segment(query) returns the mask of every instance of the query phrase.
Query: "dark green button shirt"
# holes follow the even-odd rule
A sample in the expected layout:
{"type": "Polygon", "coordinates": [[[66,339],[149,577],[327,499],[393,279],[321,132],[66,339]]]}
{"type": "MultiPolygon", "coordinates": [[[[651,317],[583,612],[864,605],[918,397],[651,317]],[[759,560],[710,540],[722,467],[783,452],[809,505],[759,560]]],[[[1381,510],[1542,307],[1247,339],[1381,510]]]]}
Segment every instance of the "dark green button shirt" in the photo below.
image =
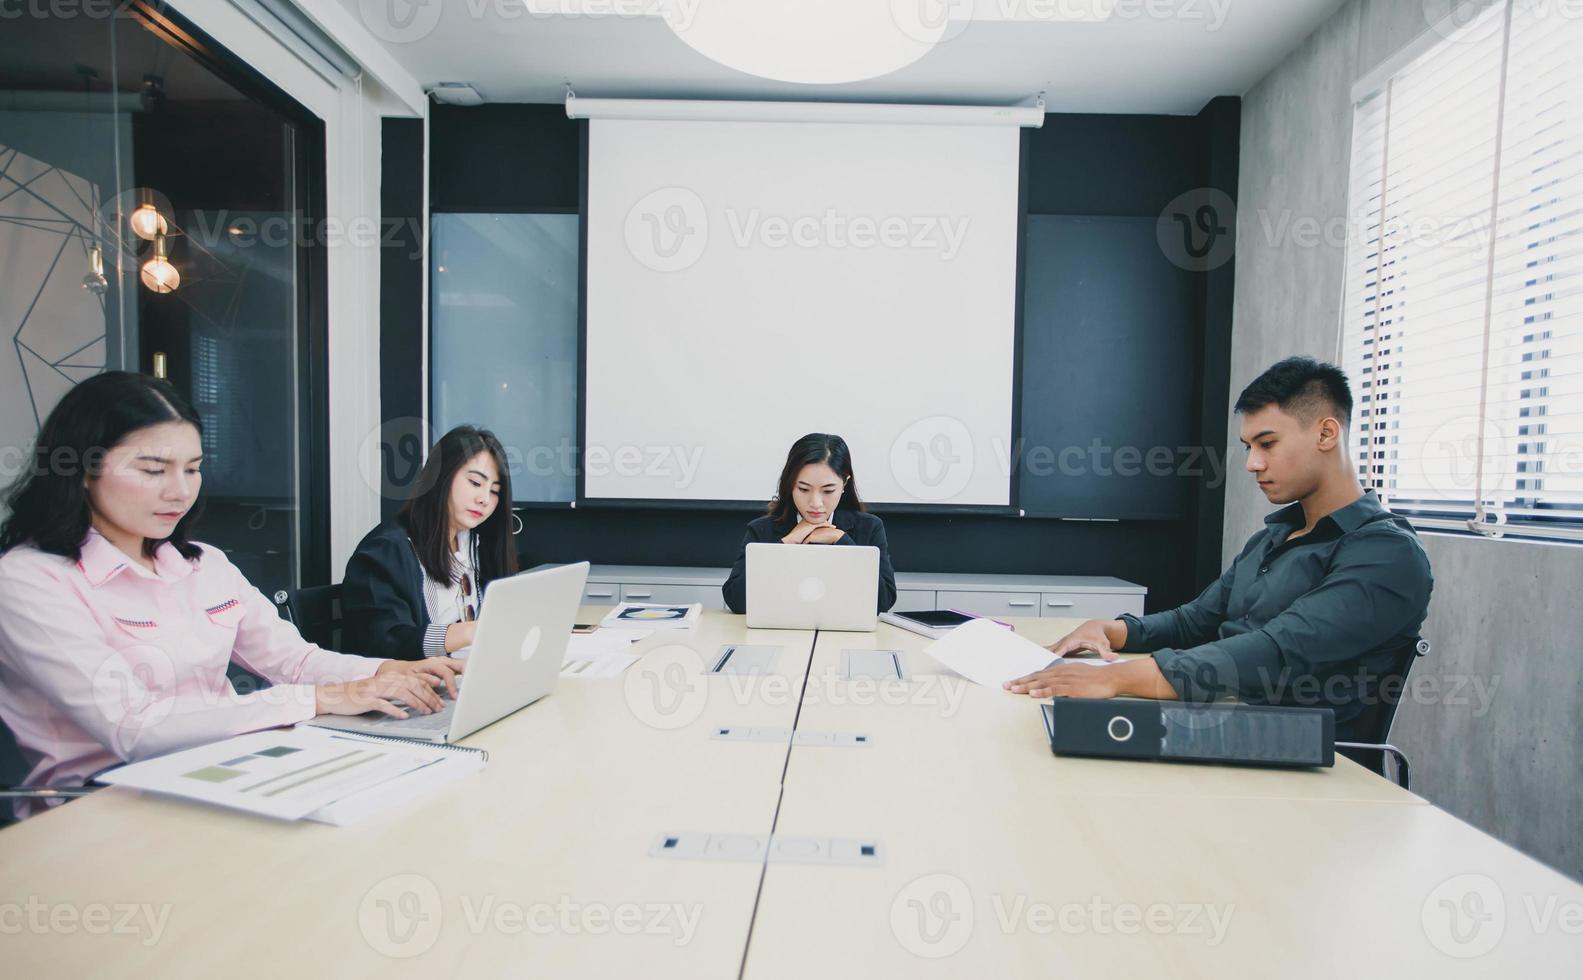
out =
{"type": "Polygon", "coordinates": [[[1407,650],[1417,643],[1433,585],[1427,555],[1408,521],[1386,510],[1371,491],[1319,521],[1311,532],[1290,542],[1287,537],[1306,523],[1300,502],[1266,517],[1266,528],[1253,535],[1228,569],[1195,600],[1176,609],[1142,617],[1127,615],[1127,651],[1149,652],[1183,701],[1202,701],[1233,697],[1244,702],[1329,707],[1335,711],[1338,740],[1371,740],[1382,733],[1355,730],[1366,707],[1379,695],[1379,677],[1398,670],[1407,650]]]}

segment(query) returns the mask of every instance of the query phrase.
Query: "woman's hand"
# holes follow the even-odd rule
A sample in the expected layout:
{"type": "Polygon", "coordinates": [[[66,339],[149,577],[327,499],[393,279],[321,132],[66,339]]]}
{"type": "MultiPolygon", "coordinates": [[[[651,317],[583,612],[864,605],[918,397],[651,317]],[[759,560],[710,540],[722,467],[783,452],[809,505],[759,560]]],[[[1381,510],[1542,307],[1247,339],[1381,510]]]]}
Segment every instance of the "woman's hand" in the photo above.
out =
{"type": "Polygon", "coordinates": [[[807,538],[815,531],[828,525],[816,524],[800,519],[798,524],[782,539],[782,543],[791,544],[800,544],[807,543],[807,538]]]}
{"type": "Polygon", "coordinates": [[[401,661],[391,660],[382,664],[375,673],[406,672],[423,676],[432,687],[437,688],[444,687],[453,700],[457,695],[456,677],[465,670],[465,660],[459,660],[448,657],[428,657],[420,660],[410,661],[401,661]]]}
{"type": "Polygon", "coordinates": [[[477,626],[477,620],[452,623],[446,629],[444,642],[446,654],[449,654],[470,647],[474,642],[477,626]]]}
{"type": "Polygon", "coordinates": [[[400,700],[422,715],[442,710],[444,702],[434,688],[431,673],[400,666],[409,663],[415,667],[421,662],[403,662],[391,661],[382,665],[374,676],[366,679],[316,688],[316,714],[354,715],[372,711],[378,711],[399,719],[408,717],[408,713],[391,703],[400,700]]]}
{"type": "Polygon", "coordinates": [[[834,544],[838,542],[845,536],[845,532],[832,525],[822,525],[815,528],[810,534],[806,536],[803,543],[808,544],[834,544]]]}

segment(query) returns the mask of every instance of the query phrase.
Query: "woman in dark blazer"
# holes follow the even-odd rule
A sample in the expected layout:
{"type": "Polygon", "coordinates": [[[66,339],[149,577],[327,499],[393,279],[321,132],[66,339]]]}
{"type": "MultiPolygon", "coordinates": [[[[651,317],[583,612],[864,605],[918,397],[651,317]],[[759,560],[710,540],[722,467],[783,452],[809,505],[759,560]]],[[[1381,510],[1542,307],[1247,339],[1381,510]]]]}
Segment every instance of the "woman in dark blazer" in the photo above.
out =
{"type": "Polygon", "coordinates": [[[398,516],[371,531],[361,542],[347,565],[342,596],[343,634],[347,650],[368,656],[407,660],[451,654],[471,646],[482,600],[489,583],[517,571],[509,472],[503,447],[491,432],[464,425],[445,434],[431,452],[413,492],[398,516]]]}
{"type": "Polygon", "coordinates": [[[751,543],[876,546],[880,552],[877,610],[887,612],[896,601],[896,583],[883,522],[867,510],[857,490],[847,443],[840,436],[813,432],[792,445],[781,473],[775,498],[770,501],[767,514],[750,522],[731,573],[723,586],[724,601],[735,614],[746,612],[746,546],[751,543]]]}

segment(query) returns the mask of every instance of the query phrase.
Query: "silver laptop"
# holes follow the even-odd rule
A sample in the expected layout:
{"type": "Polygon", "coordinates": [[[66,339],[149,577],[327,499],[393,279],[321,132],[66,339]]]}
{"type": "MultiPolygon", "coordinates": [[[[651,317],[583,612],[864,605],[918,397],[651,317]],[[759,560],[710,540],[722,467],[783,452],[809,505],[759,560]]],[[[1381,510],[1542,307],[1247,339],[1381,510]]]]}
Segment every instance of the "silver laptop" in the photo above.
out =
{"type": "Polygon", "coordinates": [[[809,629],[873,632],[877,624],[879,549],[871,546],[829,546],[750,543],[746,546],[747,626],[752,628],[809,629]]]}
{"type": "Polygon", "coordinates": [[[464,673],[458,679],[458,696],[453,701],[446,696],[444,710],[427,715],[411,713],[401,720],[376,712],[352,716],[320,716],[309,723],[321,727],[433,742],[455,742],[549,694],[557,683],[590,566],[585,562],[516,575],[489,584],[464,673]]]}

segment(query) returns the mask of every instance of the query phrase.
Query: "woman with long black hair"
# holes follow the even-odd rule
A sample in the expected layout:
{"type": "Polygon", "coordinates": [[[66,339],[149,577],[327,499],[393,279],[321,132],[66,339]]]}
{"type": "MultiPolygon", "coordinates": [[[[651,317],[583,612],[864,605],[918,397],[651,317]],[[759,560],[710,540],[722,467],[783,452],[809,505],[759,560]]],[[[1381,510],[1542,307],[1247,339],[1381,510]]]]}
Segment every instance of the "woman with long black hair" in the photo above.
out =
{"type": "Polygon", "coordinates": [[[767,514],[749,523],[736,560],[722,591],[728,607],[738,615],[746,612],[746,546],[751,543],[777,543],[807,545],[852,545],[877,547],[880,553],[877,610],[885,613],[896,602],[896,585],[883,521],[868,511],[857,490],[850,451],[844,439],[837,435],[813,433],[796,440],[789,451],[767,514]]]}
{"type": "Polygon", "coordinates": [[[113,370],[83,381],[61,398],[40,429],[31,461],[7,492],[8,515],[0,529],[0,712],[29,768],[28,783],[48,787],[80,786],[109,765],[156,756],[250,731],[300,722],[322,713],[356,714],[374,710],[406,718],[391,702],[399,699],[425,715],[444,706],[434,686],[454,687],[461,663],[445,658],[418,664],[379,662],[327,651],[307,642],[218,549],[193,542],[204,451],[201,418],[170,384],[150,377],[113,370]],[[230,687],[225,668],[233,661],[274,684],[266,690],[240,695],[230,687]]]}
{"type": "Polygon", "coordinates": [[[511,486],[505,451],[493,432],[463,425],[445,434],[433,448],[400,515],[369,532],[347,565],[343,588],[343,632],[348,649],[371,656],[413,661],[455,653],[471,646],[484,593],[490,582],[516,573],[518,566],[511,505],[511,486]]]}

